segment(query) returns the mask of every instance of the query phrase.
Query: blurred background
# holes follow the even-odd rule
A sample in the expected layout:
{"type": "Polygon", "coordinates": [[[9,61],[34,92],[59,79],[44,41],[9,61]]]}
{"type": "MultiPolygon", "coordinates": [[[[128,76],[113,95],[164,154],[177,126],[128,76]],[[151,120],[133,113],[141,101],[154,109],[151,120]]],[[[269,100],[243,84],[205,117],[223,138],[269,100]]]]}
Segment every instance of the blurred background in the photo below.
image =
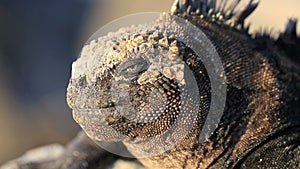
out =
{"type": "MultiPolygon", "coordinates": [[[[56,143],[64,144],[74,136],[79,129],[72,118],[71,111],[68,107],[65,100],[66,89],[70,75],[72,61],[76,59],[83,45],[90,35],[106,23],[125,15],[138,12],[169,11],[173,0],[88,0],[45,0],[41,1],[33,0],[0,0],[0,164],[6,161],[21,155],[28,149],[47,144],[56,143]]],[[[257,10],[247,21],[252,23],[251,32],[264,28],[272,29],[275,34],[284,29],[288,17],[300,17],[300,0],[263,0],[257,10]]]]}

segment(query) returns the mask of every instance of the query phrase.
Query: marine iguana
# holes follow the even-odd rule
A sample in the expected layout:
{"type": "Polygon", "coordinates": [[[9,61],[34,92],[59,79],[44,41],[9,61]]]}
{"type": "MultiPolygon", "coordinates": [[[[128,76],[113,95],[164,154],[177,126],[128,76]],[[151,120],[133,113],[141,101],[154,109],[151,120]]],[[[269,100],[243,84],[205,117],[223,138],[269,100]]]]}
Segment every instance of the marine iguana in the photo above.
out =
{"type": "MultiPolygon", "coordinates": [[[[202,142],[198,140],[201,130],[208,115],[212,96],[211,89],[211,80],[205,66],[190,46],[182,42],[182,35],[179,27],[179,34],[170,34],[165,26],[175,21],[169,16],[165,16],[160,19],[151,27],[142,25],[123,29],[93,41],[85,45],[78,60],[74,64],[73,68],[81,70],[73,73],[68,88],[67,98],[69,106],[73,109],[73,116],[90,138],[96,142],[107,141],[123,141],[128,150],[135,155],[137,147],[149,151],[156,145],[149,144],[150,150],[145,147],[138,147],[138,140],[152,138],[169,130],[179,116],[188,116],[186,123],[191,123],[191,128],[174,147],[157,155],[138,159],[146,168],[184,168],[188,169],[201,168],[300,168],[300,133],[299,90],[300,86],[299,67],[300,38],[296,34],[296,20],[290,19],[283,34],[276,40],[266,34],[250,35],[244,21],[255,9],[259,3],[250,0],[244,8],[240,7],[240,0],[176,0],[171,10],[172,14],[187,20],[198,27],[207,36],[214,46],[221,60],[225,73],[227,90],[227,94],[224,112],[218,125],[211,135],[202,142]],[[186,69],[191,70],[198,86],[199,91],[186,91],[191,79],[186,79],[186,69]],[[198,100],[189,97],[191,92],[199,92],[198,100]],[[132,108],[138,110],[138,114],[132,115],[132,108]],[[109,130],[102,123],[111,127],[114,131],[109,130]],[[123,139],[124,135],[135,140],[123,139]]],[[[86,137],[85,133],[80,133],[67,147],[63,155],[57,159],[40,164],[34,164],[34,167],[47,168],[101,168],[102,163],[118,157],[107,154],[86,137]]],[[[187,131],[181,131],[179,126],[178,133],[187,131]]]]}

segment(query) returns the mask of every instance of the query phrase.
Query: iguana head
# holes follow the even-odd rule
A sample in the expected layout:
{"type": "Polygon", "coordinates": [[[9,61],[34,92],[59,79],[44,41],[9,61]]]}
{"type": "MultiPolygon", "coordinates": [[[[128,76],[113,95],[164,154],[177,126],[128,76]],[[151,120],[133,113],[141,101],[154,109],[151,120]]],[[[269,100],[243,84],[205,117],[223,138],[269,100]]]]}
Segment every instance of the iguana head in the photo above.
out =
{"type": "MultiPolygon", "coordinates": [[[[126,28],[91,41],[84,46],[79,58],[73,63],[72,70],[72,75],[68,89],[68,104],[73,110],[73,118],[80,124],[84,130],[93,140],[100,141],[127,141],[138,142],[142,139],[146,139],[160,136],[167,132],[171,131],[173,139],[178,139],[178,141],[190,133],[193,127],[200,127],[209,111],[210,91],[210,81],[204,65],[194,52],[184,43],[180,39],[179,35],[167,31],[167,28],[157,22],[155,23],[126,28]]],[[[193,137],[188,136],[188,140],[195,140],[200,130],[194,130],[193,137]]],[[[167,141],[171,137],[165,137],[162,142],[167,141]]]]}

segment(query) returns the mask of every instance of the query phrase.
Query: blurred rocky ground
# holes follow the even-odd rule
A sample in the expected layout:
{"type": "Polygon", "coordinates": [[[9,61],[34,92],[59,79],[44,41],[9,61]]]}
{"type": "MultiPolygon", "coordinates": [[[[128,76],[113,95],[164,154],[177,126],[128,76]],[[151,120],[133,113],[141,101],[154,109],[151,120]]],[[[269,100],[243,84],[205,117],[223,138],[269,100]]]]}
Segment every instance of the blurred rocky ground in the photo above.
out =
{"type": "MultiPolygon", "coordinates": [[[[153,0],[149,1],[143,0],[67,0],[63,1],[59,0],[45,0],[41,1],[27,0],[0,0],[0,164],[6,161],[19,156],[29,149],[39,146],[52,143],[59,143],[64,144],[73,137],[75,136],[79,128],[72,119],[71,111],[67,106],[65,100],[65,94],[71,67],[71,62],[77,57],[81,47],[91,34],[106,23],[125,15],[138,12],[163,11],[169,11],[173,0],[153,0]]],[[[249,21],[253,23],[251,29],[251,31],[263,28],[273,28],[274,34],[278,33],[279,29],[283,31],[287,17],[296,17],[300,18],[300,1],[296,0],[277,0],[267,1],[262,0],[261,4],[255,13],[251,16],[249,21]]]]}

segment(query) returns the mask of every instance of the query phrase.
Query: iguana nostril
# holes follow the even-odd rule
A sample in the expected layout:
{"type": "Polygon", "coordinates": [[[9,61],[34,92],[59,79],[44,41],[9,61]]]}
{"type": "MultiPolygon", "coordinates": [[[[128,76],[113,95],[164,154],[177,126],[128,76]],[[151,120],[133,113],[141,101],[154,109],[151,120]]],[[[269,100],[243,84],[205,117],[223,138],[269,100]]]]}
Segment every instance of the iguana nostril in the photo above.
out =
{"type": "Polygon", "coordinates": [[[102,102],[101,101],[98,108],[100,109],[105,108],[107,108],[114,107],[114,105],[115,107],[114,102],[106,101],[102,102]]]}

